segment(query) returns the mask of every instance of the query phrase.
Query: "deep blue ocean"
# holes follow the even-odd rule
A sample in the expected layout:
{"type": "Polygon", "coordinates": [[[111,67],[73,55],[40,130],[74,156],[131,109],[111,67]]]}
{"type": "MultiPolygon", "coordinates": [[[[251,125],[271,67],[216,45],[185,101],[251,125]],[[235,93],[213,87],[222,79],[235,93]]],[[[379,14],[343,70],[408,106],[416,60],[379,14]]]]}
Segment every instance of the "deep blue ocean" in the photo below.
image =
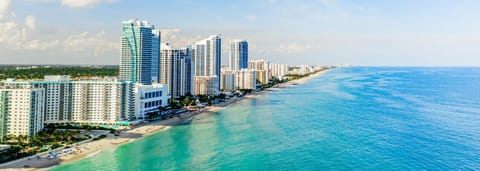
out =
{"type": "Polygon", "coordinates": [[[111,150],[104,151],[94,156],[66,165],[54,168],[53,170],[480,170],[480,68],[468,68],[358,67],[334,69],[304,84],[270,92],[254,98],[244,100],[217,113],[209,113],[196,116],[191,124],[177,126],[111,150]]]}

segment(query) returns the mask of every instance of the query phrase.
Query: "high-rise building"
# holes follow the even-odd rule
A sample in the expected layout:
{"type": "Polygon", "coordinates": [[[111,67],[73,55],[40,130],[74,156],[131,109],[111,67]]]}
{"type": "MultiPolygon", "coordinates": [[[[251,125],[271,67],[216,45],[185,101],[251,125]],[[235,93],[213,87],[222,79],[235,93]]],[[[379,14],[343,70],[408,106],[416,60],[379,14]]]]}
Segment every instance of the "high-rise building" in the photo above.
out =
{"type": "Polygon", "coordinates": [[[7,135],[13,135],[18,136],[20,135],[33,136],[37,133],[43,130],[44,126],[44,90],[39,88],[19,88],[6,86],[0,89],[0,142],[4,141],[4,137],[7,135]]]}
{"type": "Polygon", "coordinates": [[[257,82],[261,84],[262,85],[264,85],[268,84],[269,80],[268,81],[269,76],[267,75],[267,71],[265,70],[255,70],[256,74],[256,76],[257,82]]]}
{"type": "Polygon", "coordinates": [[[220,89],[223,91],[231,91],[235,90],[235,71],[231,70],[223,70],[221,71],[220,84],[220,89]]]}
{"type": "Polygon", "coordinates": [[[213,35],[208,38],[200,41],[196,43],[193,47],[194,51],[192,59],[194,64],[194,76],[219,76],[221,68],[221,39],[220,35],[213,35]]]}
{"type": "Polygon", "coordinates": [[[231,42],[230,51],[230,69],[233,70],[247,69],[248,67],[248,42],[245,40],[235,40],[231,42]]]}
{"type": "Polygon", "coordinates": [[[158,58],[159,52],[160,34],[159,30],[155,30],[154,25],[149,24],[147,21],[139,21],[135,19],[122,22],[121,48],[120,67],[120,79],[137,83],[141,83],[147,85],[151,84],[153,79],[158,79],[158,73],[154,71],[158,70],[158,58]]]}
{"type": "Polygon", "coordinates": [[[173,48],[170,44],[166,43],[162,45],[162,51],[160,61],[160,83],[168,85],[168,93],[173,97],[177,97],[192,93],[192,86],[193,78],[191,56],[191,50],[188,48],[177,49],[173,48]]]}
{"type": "Polygon", "coordinates": [[[263,83],[261,84],[268,84],[270,79],[269,66],[269,61],[265,60],[249,60],[249,69],[258,70],[264,70],[266,73],[262,76],[265,77],[258,80],[261,82],[263,83]],[[261,80],[266,80],[266,82],[264,81],[261,80]]]}
{"type": "Polygon", "coordinates": [[[128,121],[135,120],[133,83],[123,81],[109,80],[93,80],[71,81],[68,76],[46,76],[43,81],[17,81],[13,79],[9,79],[0,83],[0,87],[29,88],[36,88],[44,90],[45,97],[43,101],[45,110],[44,117],[45,123],[58,123],[67,122],[90,123],[114,123],[118,121],[128,121]]]}
{"type": "Polygon", "coordinates": [[[236,90],[247,89],[252,90],[256,90],[256,85],[257,80],[256,76],[256,72],[255,70],[243,69],[241,70],[236,70],[235,73],[235,88],[236,90]]]}
{"type": "Polygon", "coordinates": [[[160,63],[161,45],[161,34],[159,29],[153,29],[152,32],[152,52],[151,75],[152,81],[157,83],[159,82],[160,72],[160,63]]]}
{"type": "MultiPolygon", "coordinates": [[[[193,65],[194,77],[216,77],[216,85],[212,86],[218,89],[212,92],[219,92],[220,84],[220,78],[219,80],[221,69],[221,39],[220,35],[213,35],[208,38],[200,41],[194,44],[192,48],[192,61],[193,65]]],[[[195,86],[199,85],[194,82],[194,90],[199,90],[195,86]]],[[[212,87],[205,85],[200,85],[203,87],[212,87]]],[[[197,80],[204,80],[204,78],[200,78],[197,80]]],[[[208,83],[203,81],[201,82],[208,83]]],[[[208,91],[211,92],[213,91],[208,91]]]]}
{"type": "Polygon", "coordinates": [[[221,90],[226,91],[230,91],[244,89],[256,90],[257,82],[257,71],[255,70],[243,69],[239,70],[223,70],[221,76],[221,90]]]}
{"type": "Polygon", "coordinates": [[[284,76],[288,74],[289,68],[287,64],[270,64],[270,78],[273,79],[284,80],[284,76]]]}
{"type": "Polygon", "coordinates": [[[219,80],[217,76],[195,76],[194,79],[194,95],[206,95],[211,96],[218,95],[219,93],[218,80],[219,80]]]}

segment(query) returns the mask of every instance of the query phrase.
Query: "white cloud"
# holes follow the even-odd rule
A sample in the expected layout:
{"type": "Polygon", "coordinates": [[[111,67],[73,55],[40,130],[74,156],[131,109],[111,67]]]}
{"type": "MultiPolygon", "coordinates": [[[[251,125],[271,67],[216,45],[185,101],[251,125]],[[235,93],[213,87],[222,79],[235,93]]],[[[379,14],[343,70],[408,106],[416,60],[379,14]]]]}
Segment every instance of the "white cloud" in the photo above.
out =
{"type": "Polygon", "coordinates": [[[107,52],[118,49],[118,42],[110,42],[106,40],[105,36],[105,32],[101,32],[96,34],[92,34],[87,32],[85,32],[75,35],[68,36],[61,44],[66,52],[72,52],[76,53],[81,52],[88,52],[86,53],[91,54],[94,56],[99,56],[105,52],[107,52]]]}
{"type": "Polygon", "coordinates": [[[35,30],[36,26],[36,21],[34,16],[27,16],[25,19],[25,25],[27,29],[31,30],[35,30]]]}
{"type": "Polygon", "coordinates": [[[161,29],[161,36],[162,42],[166,42],[170,43],[175,47],[183,47],[196,42],[197,41],[202,39],[202,37],[201,36],[189,37],[183,36],[181,32],[181,29],[177,28],[172,28],[174,29],[161,29]]]}
{"type": "Polygon", "coordinates": [[[247,15],[243,17],[246,19],[249,20],[254,20],[258,17],[255,15],[247,15]]]}
{"type": "Polygon", "coordinates": [[[10,3],[10,0],[0,0],[0,20],[3,19],[8,12],[9,7],[10,3]]]}
{"type": "Polygon", "coordinates": [[[32,0],[30,1],[45,3],[59,3],[64,6],[72,8],[79,8],[88,7],[92,7],[101,3],[112,3],[118,0],[32,0]]]}
{"type": "Polygon", "coordinates": [[[305,51],[309,49],[313,48],[313,46],[309,44],[305,44],[291,43],[292,44],[282,45],[280,46],[278,50],[285,53],[296,53],[305,51]]]}
{"type": "Polygon", "coordinates": [[[61,4],[68,7],[74,8],[91,7],[97,5],[97,4],[105,2],[110,3],[114,2],[116,0],[61,0],[61,4]]]}

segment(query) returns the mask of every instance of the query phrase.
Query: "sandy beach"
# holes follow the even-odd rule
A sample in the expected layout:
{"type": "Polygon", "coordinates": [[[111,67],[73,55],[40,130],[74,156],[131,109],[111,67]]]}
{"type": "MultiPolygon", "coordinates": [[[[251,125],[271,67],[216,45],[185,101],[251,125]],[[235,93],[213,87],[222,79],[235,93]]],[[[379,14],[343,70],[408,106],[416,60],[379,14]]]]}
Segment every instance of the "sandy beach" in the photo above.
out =
{"type": "Polygon", "coordinates": [[[274,90],[279,88],[283,88],[290,87],[290,86],[303,84],[314,78],[320,77],[321,76],[330,70],[328,68],[327,70],[323,70],[311,75],[296,80],[292,80],[284,83],[278,84],[278,86],[273,87],[267,90],[274,90]]]}
{"type": "MultiPolygon", "coordinates": [[[[109,133],[106,138],[95,141],[86,142],[72,147],[73,152],[69,154],[65,153],[60,154],[59,157],[52,159],[46,159],[47,154],[42,155],[40,160],[33,156],[29,159],[15,161],[0,165],[0,170],[45,170],[52,167],[80,160],[81,159],[92,156],[104,150],[112,149],[135,140],[157,132],[166,130],[173,126],[184,123],[194,116],[206,112],[216,112],[231,104],[235,103],[246,98],[254,98],[257,96],[267,92],[268,91],[259,91],[261,92],[256,92],[243,97],[235,97],[214,106],[209,106],[202,109],[182,114],[180,116],[160,121],[157,121],[138,125],[134,128],[121,132],[119,136],[115,136],[109,133]],[[29,166],[29,168],[24,168],[25,164],[29,166]]],[[[325,70],[297,80],[293,80],[285,83],[279,84],[277,88],[284,88],[294,85],[302,84],[312,79],[320,76],[326,72],[325,70]]],[[[267,90],[275,90],[276,88],[271,88],[267,90]]]]}

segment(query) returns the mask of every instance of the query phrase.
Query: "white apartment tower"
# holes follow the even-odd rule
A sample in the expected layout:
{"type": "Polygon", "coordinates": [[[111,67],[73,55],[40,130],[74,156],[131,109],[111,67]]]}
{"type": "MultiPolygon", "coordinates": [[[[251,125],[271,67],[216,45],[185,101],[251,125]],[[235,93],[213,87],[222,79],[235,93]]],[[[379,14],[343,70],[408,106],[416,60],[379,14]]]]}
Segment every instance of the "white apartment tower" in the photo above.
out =
{"type": "Polygon", "coordinates": [[[250,60],[249,63],[249,69],[258,70],[264,70],[266,72],[263,79],[262,77],[259,81],[263,83],[261,84],[268,84],[269,82],[270,76],[269,65],[269,61],[265,60],[250,60]],[[265,81],[260,81],[262,80],[267,80],[265,81]]]}
{"type": "Polygon", "coordinates": [[[194,78],[194,90],[193,94],[196,95],[201,95],[214,96],[220,94],[218,84],[219,80],[217,76],[197,76],[195,77],[194,78]]]}
{"type": "Polygon", "coordinates": [[[0,85],[17,88],[36,88],[44,90],[44,117],[45,123],[77,122],[81,123],[111,123],[119,121],[127,121],[135,119],[134,110],[134,100],[133,83],[114,80],[97,80],[71,81],[68,76],[46,76],[43,81],[17,81],[10,79],[0,83],[0,85]]]}
{"type": "Polygon", "coordinates": [[[37,88],[18,88],[6,86],[0,89],[0,142],[4,141],[4,137],[7,135],[13,135],[17,136],[21,135],[25,135],[30,137],[43,130],[44,124],[44,90],[37,88]]]}
{"type": "Polygon", "coordinates": [[[219,93],[220,83],[220,78],[219,80],[221,69],[221,35],[213,35],[205,39],[200,41],[194,44],[192,48],[192,61],[193,65],[194,77],[200,77],[194,80],[200,80],[196,82],[194,81],[194,94],[196,90],[201,89],[196,87],[195,86],[201,86],[202,88],[206,87],[211,88],[216,88],[216,90],[201,91],[197,91],[196,93],[201,92],[210,92],[208,93],[215,92],[219,93]],[[200,85],[196,83],[211,83],[208,81],[199,81],[201,80],[216,80],[215,86],[205,85],[200,85]]]}
{"type": "Polygon", "coordinates": [[[168,94],[173,97],[177,97],[186,95],[192,93],[193,82],[193,78],[191,56],[191,50],[188,48],[177,49],[173,48],[170,44],[166,43],[162,45],[162,51],[160,61],[160,83],[168,85],[168,94]]]}
{"type": "Polygon", "coordinates": [[[247,69],[248,67],[248,42],[245,40],[234,40],[231,42],[230,49],[230,61],[229,59],[230,65],[230,69],[233,70],[247,69]]]}

